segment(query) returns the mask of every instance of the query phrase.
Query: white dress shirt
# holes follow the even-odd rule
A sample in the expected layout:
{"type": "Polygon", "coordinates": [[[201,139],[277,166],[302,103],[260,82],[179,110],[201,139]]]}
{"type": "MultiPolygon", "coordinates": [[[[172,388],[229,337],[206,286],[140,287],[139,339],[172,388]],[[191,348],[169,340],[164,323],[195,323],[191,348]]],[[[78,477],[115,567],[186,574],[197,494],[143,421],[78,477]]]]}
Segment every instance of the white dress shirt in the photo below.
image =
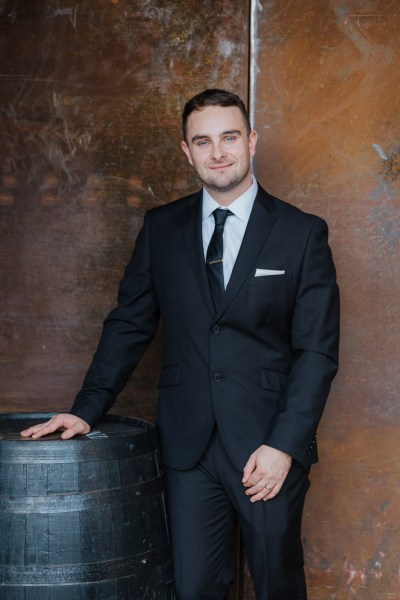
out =
{"type": "Polygon", "coordinates": [[[258,189],[258,185],[254,176],[252,176],[252,184],[249,189],[240,196],[227,207],[219,205],[203,186],[202,207],[202,232],[204,255],[206,259],[207,249],[215,227],[215,221],[212,213],[216,208],[229,209],[233,214],[227,217],[224,228],[223,239],[223,263],[224,281],[225,289],[228,283],[240,248],[247,225],[254,202],[258,189]]]}

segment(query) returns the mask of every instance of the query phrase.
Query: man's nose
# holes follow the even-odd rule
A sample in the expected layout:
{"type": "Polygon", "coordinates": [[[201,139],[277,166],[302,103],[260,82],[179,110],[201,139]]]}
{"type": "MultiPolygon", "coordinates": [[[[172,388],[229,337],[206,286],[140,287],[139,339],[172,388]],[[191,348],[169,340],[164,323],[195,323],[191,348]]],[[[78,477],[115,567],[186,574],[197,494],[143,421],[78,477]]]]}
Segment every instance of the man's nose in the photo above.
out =
{"type": "Polygon", "coordinates": [[[223,157],[224,159],[225,154],[224,150],[221,144],[217,142],[218,143],[214,143],[212,149],[212,158],[217,161],[222,159],[223,157]]]}

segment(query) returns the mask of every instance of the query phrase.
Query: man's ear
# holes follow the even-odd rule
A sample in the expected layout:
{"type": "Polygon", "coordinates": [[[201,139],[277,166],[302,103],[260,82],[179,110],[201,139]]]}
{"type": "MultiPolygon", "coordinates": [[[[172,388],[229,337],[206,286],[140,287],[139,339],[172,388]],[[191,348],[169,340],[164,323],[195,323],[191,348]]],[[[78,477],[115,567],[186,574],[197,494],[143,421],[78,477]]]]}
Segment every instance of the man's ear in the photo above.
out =
{"type": "Polygon", "coordinates": [[[257,132],[254,130],[253,129],[249,135],[249,149],[251,159],[254,156],[256,148],[257,138],[257,132]]]}
{"type": "Polygon", "coordinates": [[[189,148],[187,144],[183,139],[181,142],[181,147],[185,154],[190,165],[193,166],[193,163],[191,155],[189,148]]]}

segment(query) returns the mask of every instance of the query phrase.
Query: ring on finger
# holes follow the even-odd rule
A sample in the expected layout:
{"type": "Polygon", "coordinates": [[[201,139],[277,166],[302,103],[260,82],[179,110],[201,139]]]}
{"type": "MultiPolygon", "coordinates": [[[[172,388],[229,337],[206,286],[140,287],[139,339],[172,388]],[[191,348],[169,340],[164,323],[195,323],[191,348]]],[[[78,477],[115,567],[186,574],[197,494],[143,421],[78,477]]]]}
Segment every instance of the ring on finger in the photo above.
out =
{"type": "Polygon", "coordinates": [[[272,489],[274,488],[270,487],[268,484],[264,486],[265,488],[268,492],[272,491],[272,489]]]}

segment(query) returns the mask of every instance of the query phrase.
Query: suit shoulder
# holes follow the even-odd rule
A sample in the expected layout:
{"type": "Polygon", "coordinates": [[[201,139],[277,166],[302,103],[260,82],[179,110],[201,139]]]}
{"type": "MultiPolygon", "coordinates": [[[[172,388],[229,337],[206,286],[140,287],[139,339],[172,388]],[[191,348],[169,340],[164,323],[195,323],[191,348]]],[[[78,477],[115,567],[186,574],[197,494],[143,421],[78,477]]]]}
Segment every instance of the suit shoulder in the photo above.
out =
{"type": "Polygon", "coordinates": [[[193,203],[197,201],[201,196],[201,192],[197,190],[197,192],[169,202],[153,207],[147,211],[147,214],[153,218],[163,218],[169,216],[175,216],[181,213],[188,205],[193,203]]]}
{"type": "Polygon", "coordinates": [[[315,225],[327,226],[325,220],[319,216],[303,210],[288,202],[271,195],[263,190],[261,191],[268,197],[268,201],[272,204],[277,216],[280,218],[286,219],[290,222],[297,226],[313,227],[315,225]]]}
{"type": "Polygon", "coordinates": [[[282,213],[282,215],[286,215],[299,220],[300,221],[308,222],[309,223],[317,221],[323,221],[323,219],[317,215],[305,211],[286,201],[276,198],[274,198],[276,205],[278,211],[282,213]]]}

